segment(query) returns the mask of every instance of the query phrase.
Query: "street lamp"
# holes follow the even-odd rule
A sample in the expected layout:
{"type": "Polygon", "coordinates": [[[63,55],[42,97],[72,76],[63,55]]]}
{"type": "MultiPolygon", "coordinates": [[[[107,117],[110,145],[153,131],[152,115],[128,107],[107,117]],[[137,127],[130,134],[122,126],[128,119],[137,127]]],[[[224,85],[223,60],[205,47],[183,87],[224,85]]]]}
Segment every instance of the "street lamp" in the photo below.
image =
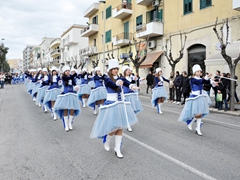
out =
{"type": "Polygon", "coordinates": [[[106,12],[105,7],[106,1],[100,0],[99,3],[103,3],[104,5],[103,17],[104,21],[104,25],[103,40],[103,73],[105,73],[105,66],[106,68],[105,64],[106,62],[105,55],[105,30],[106,16],[106,12]]]}

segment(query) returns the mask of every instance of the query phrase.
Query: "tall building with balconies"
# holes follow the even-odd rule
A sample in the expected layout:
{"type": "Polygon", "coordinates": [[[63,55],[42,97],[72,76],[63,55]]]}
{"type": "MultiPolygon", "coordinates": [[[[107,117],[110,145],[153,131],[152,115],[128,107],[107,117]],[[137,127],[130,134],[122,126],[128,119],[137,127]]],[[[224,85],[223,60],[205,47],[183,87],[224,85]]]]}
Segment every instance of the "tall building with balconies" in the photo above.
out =
{"type": "Polygon", "coordinates": [[[88,46],[88,38],[86,38],[83,36],[81,36],[81,32],[85,30],[87,26],[86,25],[82,25],[74,24],[65,31],[63,33],[61,36],[61,63],[64,63],[69,65],[72,66],[77,65],[75,66],[80,66],[81,64],[81,62],[86,61],[86,67],[88,67],[88,63],[84,57],[79,53],[81,49],[83,49],[88,46]]]}
{"type": "Polygon", "coordinates": [[[51,54],[51,50],[50,46],[51,42],[56,38],[44,37],[43,36],[41,44],[39,45],[40,47],[40,56],[39,54],[37,55],[38,59],[38,63],[40,66],[41,67],[47,67],[51,66],[53,61],[50,55],[51,54]]]}
{"type": "Polygon", "coordinates": [[[163,12],[162,3],[157,4],[153,4],[151,0],[129,0],[125,1],[121,0],[110,0],[106,1],[101,1],[98,3],[93,3],[84,13],[84,17],[89,18],[88,27],[82,31],[81,37],[89,37],[89,46],[82,53],[90,56],[89,58],[93,61],[97,59],[99,60],[99,65],[105,72],[107,68],[107,60],[114,57],[119,59],[121,65],[125,64],[135,68],[129,59],[130,56],[141,58],[147,56],[146,59],[141,67],[140,73],[144,75],[147,74],[148,68],[152,68],[152,64],[155,63],[155,66],[159,66],[162,58],[163,48],[162,44],[164,32],[162,19],[163,12]],[[94,49],[98,50],[92,53],[94,49]],[[132,53],[128,54],[131,49],[132,53]]]}
{"type": "Polygon", "coordinates": [[[24,71],[29,69],[30,67],[31,56],[30,58],[31,51],[34,46],[28,45],[24,48],[23,53],[23,69],[24,71]]]}
{"type": "Polygon", "coordinates": [[[50,44],[50,55],[52,59],[52,63],[53,65],[58,67],[60,65],[61,57],[61,38],[55,38],[50,44]]]}

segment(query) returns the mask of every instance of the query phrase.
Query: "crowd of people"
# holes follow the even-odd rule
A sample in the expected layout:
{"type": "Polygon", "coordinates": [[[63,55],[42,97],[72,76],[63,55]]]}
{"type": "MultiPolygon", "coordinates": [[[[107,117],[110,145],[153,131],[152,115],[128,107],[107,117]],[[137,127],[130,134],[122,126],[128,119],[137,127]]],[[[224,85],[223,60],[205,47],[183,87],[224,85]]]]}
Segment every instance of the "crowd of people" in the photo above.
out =
{"type": "MultiPolygon", "coordinates": [[[[214,107],[218,109],[219,110],[225,110],[225,111],[229,110],[229,105],[231,94],[231,86],[230,73],[222,73],[221,74],[219,70],[217,70],[215,75],[213,78],[214,81],[218,83],[218,85],[214,87],[211,83],[207,82],[203,84],[203,89],[210,97],[210,95],[211,88],[214,94],[215,103],[214,107]]],[[[180,105],[184,105],[186,101],[187,98],[189,98],[191,91],[191,86],[190,82],[191,76],[188,75],[186,71],[183,71],[180,75],[179,71],[176,71],[176,75],[174,78],[174,74],[175,73],[171,72],[169,77],[168,80],[174,83],[170,84],[169,85],[169,92],[168,90],[169,95],[168,102],[170,103],[174,103],[180,105]]],[[[155,77],[157,76],[157,72],[156,70],[154,75],[150,70],[149,73],[146,78],[147,82],[147,86],[146,91],[147,95],[149,92],[149,88],[153,89],[155,87],[154,85],[155,77]]],[[[236,103],[240,104],[236,89],[238,85],[237,81],[235,81],[235,86],[234,95],[236,103]]],[[[209,73],[202,74],[201,72],[201,77],[205,78],[203,77],[209,76],[209,73]]],[[[239,79],[237,78],[239,77],[235,76],[235,80],[239,79]]]]}
{"type": "Polygon", "coordinates": [[[23,83],[24,83],[24,74],[20,73],[21,74],[15,73],[8,73],[0,72],[0,89],[4,89],[4,85],[18,84],[23,83]]]}

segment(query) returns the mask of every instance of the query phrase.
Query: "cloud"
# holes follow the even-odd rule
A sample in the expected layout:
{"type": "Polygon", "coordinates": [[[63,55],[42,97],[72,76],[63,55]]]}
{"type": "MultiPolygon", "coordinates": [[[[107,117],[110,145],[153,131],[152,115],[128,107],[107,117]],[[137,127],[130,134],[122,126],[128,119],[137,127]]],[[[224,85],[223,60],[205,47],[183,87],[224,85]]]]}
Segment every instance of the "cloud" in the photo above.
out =
{"type": "Polygon", "coordinates": [[[39,45],[43,37],[54,37],[52,38],[60,37],[63,32],[64,31],[73,24],[86,24],[87,19],[83,17],[83,12],[93,3],[97,0],[90,0],[86,1],[82,0],[73,0],[69,1],[63,0],[43,0],[39,1],[33,0],[8,0],[6,1],[0,1],[0,38],[4,38],[4,42],[5,46],[9,47],[9,52],[7,55],[7,59],[18,58],[22,58],[22,51],[28,44],[33,45],[39,45]]]}

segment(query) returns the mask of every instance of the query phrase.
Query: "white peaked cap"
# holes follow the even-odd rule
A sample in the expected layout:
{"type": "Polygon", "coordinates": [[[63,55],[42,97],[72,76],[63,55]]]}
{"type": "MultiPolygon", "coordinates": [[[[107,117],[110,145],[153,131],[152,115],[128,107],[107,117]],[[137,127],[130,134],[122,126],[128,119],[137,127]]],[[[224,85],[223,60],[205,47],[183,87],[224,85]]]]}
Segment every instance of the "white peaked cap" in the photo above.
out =
{"type": "Polygon", "coordinates": [[[48,72],[47,68],[43,68],[42,72],[43,71],[44,72],[48,72]]]}
{"type": "Polygon", "coordinates": [[[161,71],[163,70],[161,68],[157,68],[156,71],[157,74],[160,70],[161,71]]]}
{"type": "Polygon", "coordinates": [[[100,71],[100,68],[99,67],[95,67],[94,71],[95,69],[95,73],[96,71],[100,71]]]}
{"type": "Polygon", "coordinates": [[[114,68],[119,68],[119,64],[118,59],[110,59],[108,62],[108,67],[109,71],[114,68]]]}
{"type": "Polygon", "coordinates": [[[32,69],[32,72],[36,72],[37,70],[36,69],[32,69]]]}
{"type": "Polygon", "coordinates": [[[201,72],[202,70],[199,64],[195,64],[192,69],[194,75],[195,72],[200,70],[201,72]]]}
{"type": "Polygon", "coordinates": [[[83,68],[82,71],[85,72],[88,70],[85,68],[83,68]]]}
{"type": "Polygon", "coordinates": [[[57,67],[53,66],[51,69],[51,71],[55,71],[53,70],[57,71],[57,67]]]}
{"type": "Polygon", "coordinates": [[[64,66],[62,69],[64,73],[67,69],[68,70],[70,71],[70,67],[68,66],[64,66]]]}
{"type": "Polygon", "coordinates": [[[38,68],[37,71],[41,71],[42,69],[43,68],[38,68]]]}
{"type": "Polygon", "coordinates": [[[96,70],[94,69],[90,70],[93,72],[96,70]]]}
{"type": "Polygon", "coordinates": [[[131,70],[129,66],[123,66],[122,69],[123,74],[127,69],[131,70]]]}

